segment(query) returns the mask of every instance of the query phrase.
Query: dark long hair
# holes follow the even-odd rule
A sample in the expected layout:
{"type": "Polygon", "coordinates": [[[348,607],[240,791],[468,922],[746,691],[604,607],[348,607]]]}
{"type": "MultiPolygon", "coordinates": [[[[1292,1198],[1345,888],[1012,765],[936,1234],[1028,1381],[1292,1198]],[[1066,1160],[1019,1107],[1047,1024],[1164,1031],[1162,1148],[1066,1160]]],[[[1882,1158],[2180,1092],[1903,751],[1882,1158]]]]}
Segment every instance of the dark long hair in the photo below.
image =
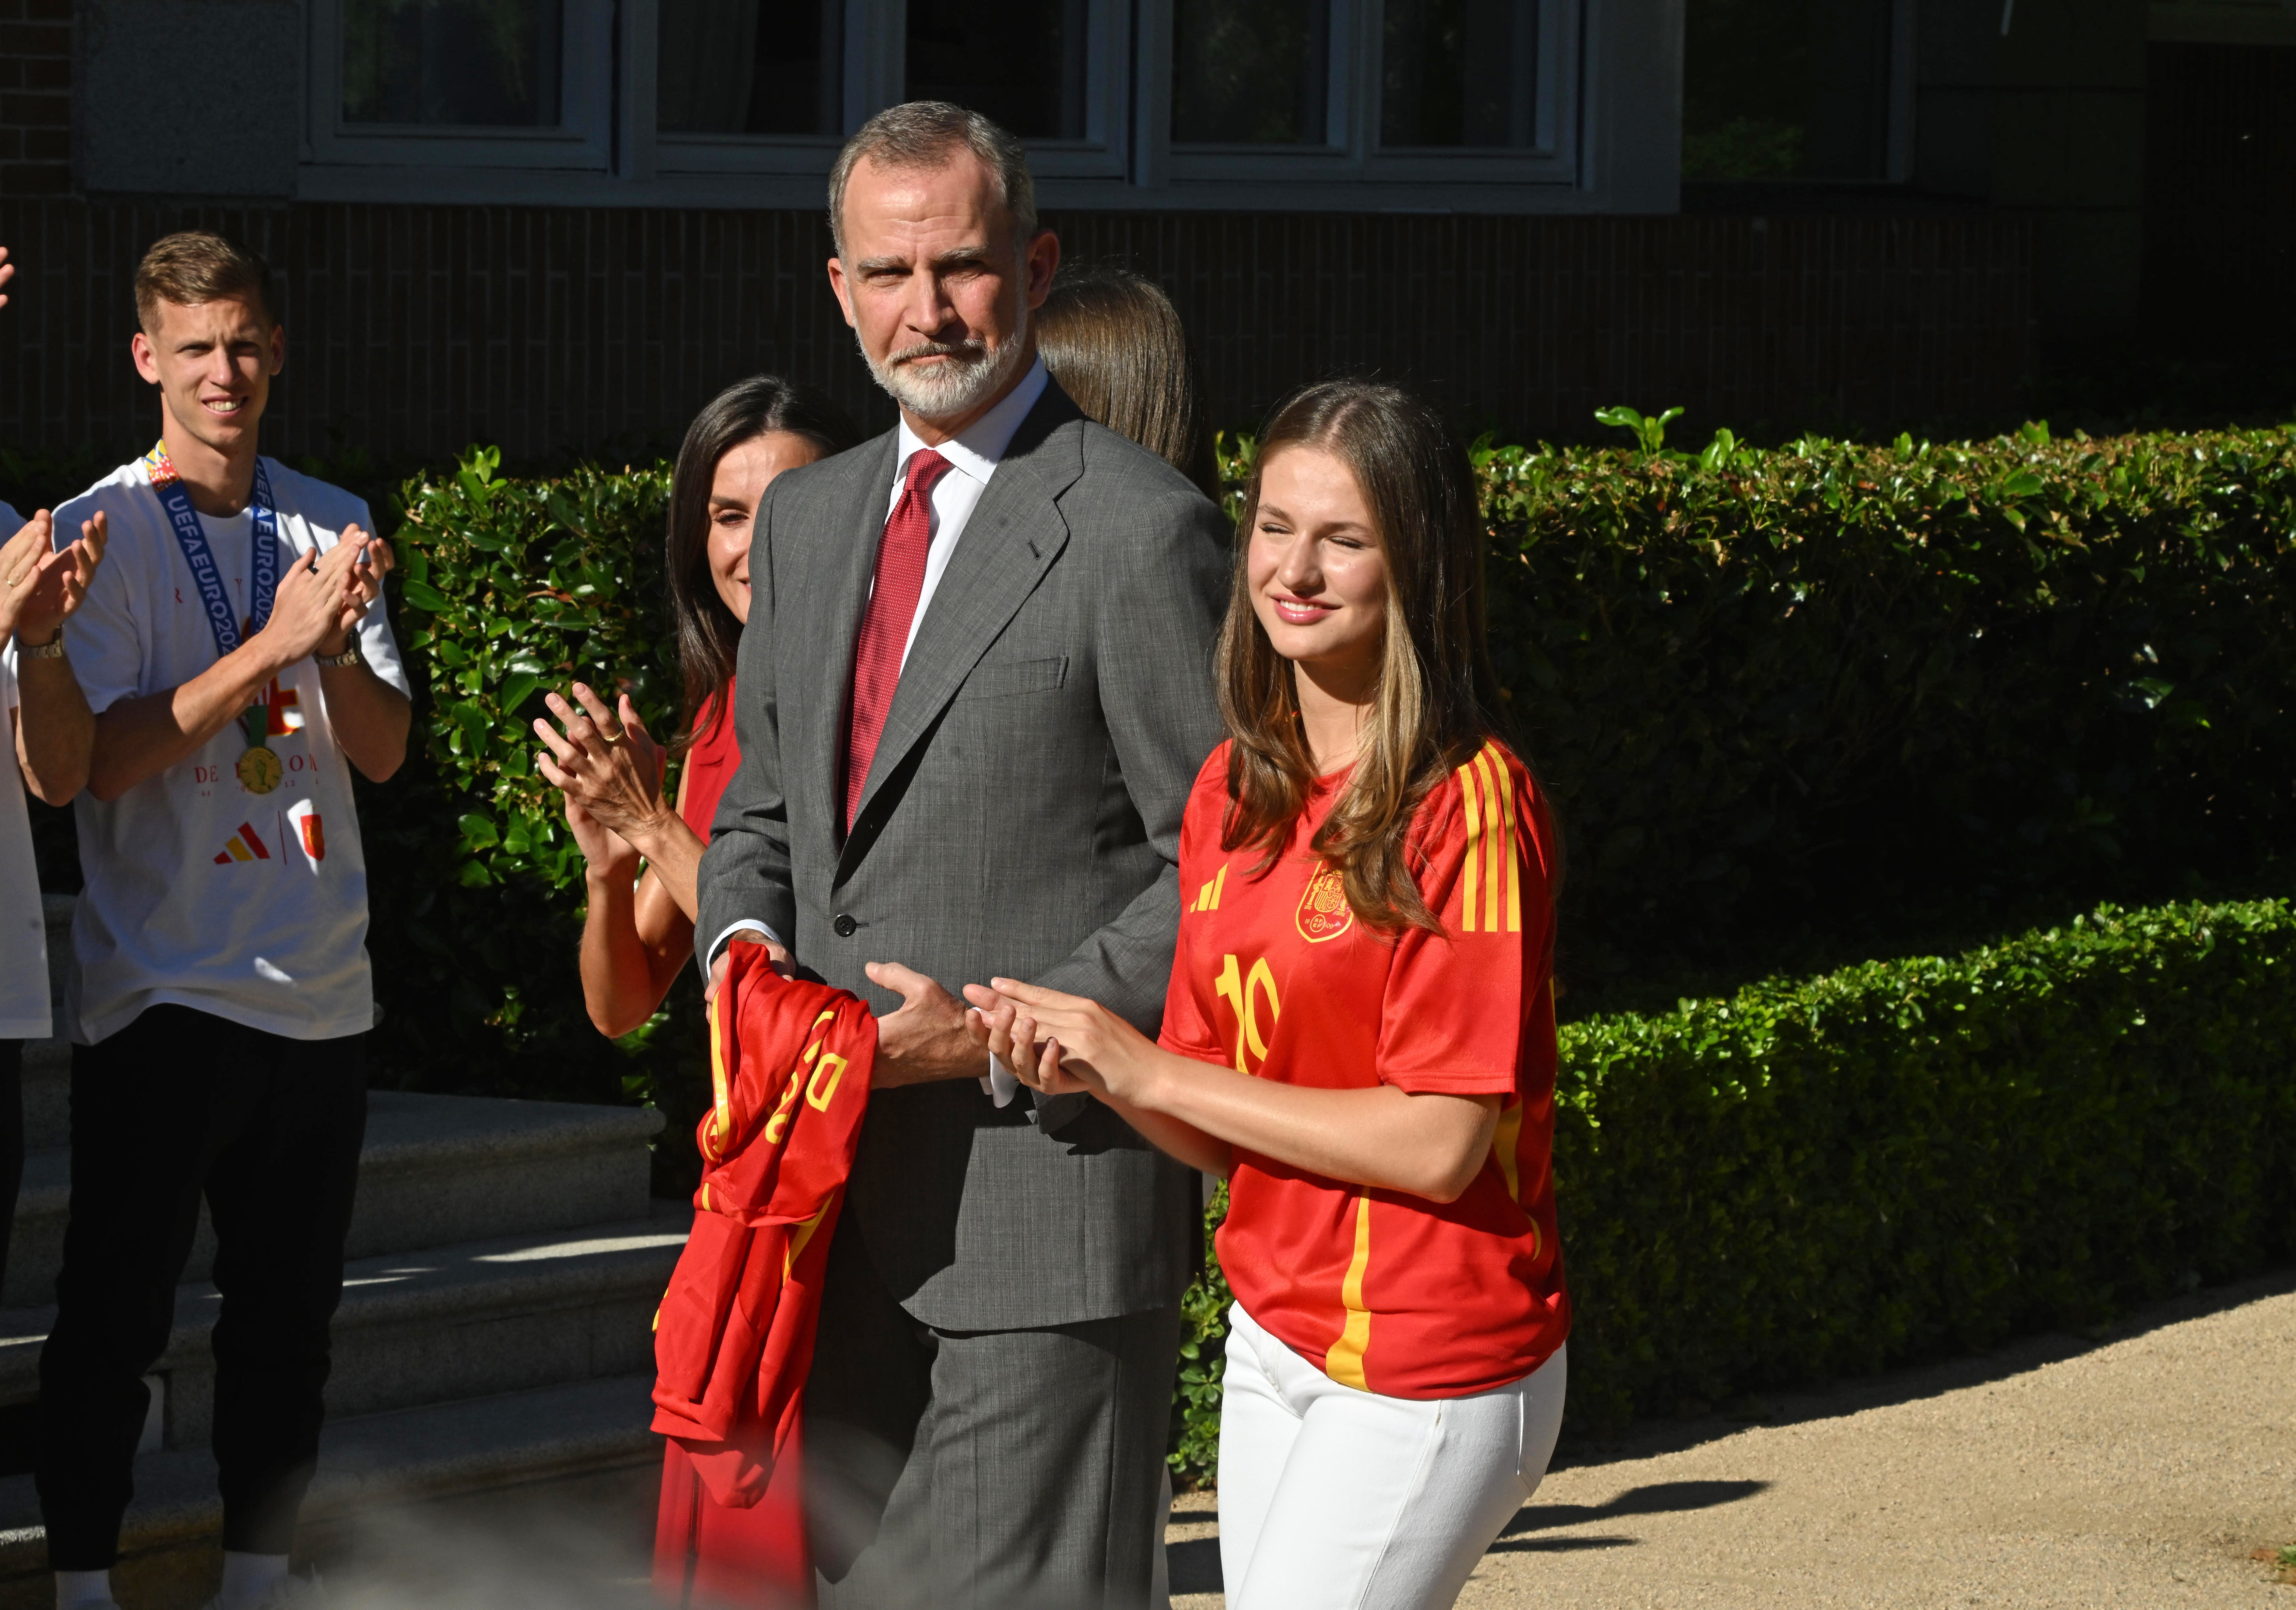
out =
{"type": "Polygon", "coordinates": [[[1311,447],[1331,454],[1353,474],[1377,525],[1388,577],[1383,658],[1366,737],[1345,791],[1313,838],[1311,849],[1341,874],[1349,906],[1372,928],[1438,930],[1404,854],[1412,817],[1431,790],[1500,729],[1496,679],[1488,653],[1483,565],[1484,537],[1469,458],[1437,414],[1419,398],[1391,386],[1342,380],[1310,386],[1284,403],[1263,432],[1237,535],[1237,563],[1217,661],[1218,695],[1231,740],[1224,848],[1259,848],[1267,863],[1280,854],[1308,799],[1316,771],[1300,727],[1294,669],[1275,651],[1254,610],[1247,563],[1265,466],[1277,451],[1311,447]]]}
{"type": "Polygon", "coordinates": [[[1062,270],[1033,321],[1040,354],[1052,375],[1085,414],[1161,456],[1218,501],[1218,493],[1213,453],[1181,319],[1167,295],[1152,282],[1126,268],[1104,266],[1062,270]]]}
{"type": "Polygon", "coordinates": [[[763,374],[738,382],[720,392],[694,417],[681,445],[674,472],[667,528],[667,571],[682,683],[682,733],[676,747],[685,748],[715,719],[715,699],[734,675],[742,626],[719,596],[709,571],[709,494],[717,467],[728,450],[777,431],[805,437],[832,456],[857,444],[861,434],[843,410],[819,389],[763,374]]]}

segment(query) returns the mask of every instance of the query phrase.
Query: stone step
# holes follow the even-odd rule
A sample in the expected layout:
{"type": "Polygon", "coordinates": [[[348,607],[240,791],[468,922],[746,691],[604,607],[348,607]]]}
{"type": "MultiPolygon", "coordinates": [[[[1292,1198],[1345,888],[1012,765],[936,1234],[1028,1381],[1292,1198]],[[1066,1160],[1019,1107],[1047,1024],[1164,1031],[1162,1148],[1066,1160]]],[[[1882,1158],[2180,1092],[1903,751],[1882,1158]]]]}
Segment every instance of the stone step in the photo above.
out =
{"type": "MultiPolygon", "coordinates": [[[[352,1417],[643,1371],[652,1365],[652,1321],[691,1224],[692,1209],[666,1202],[636,1220],[507,1237],[357,1261],[347,1267],[343,1296],[332,1326],[332,1365],[326,1392],[330,1417],[352,1417]]],[[[173,1450],[201,1446],[211,1433],[214,1385],[211,1337],[222,1299],[213,1286],[198,1283],[178,1288],[173,1334],[152,1373],[163,1381],[163,1446],[173,1450]]],[[[29,1401],[37,1393],[37,1355],[55,1315],[53,1307],[0,1314],[0,1404],[29,1401]]]]}
{"type": "MultiPolygon", "coordinates": [[[[663,1125],[660,1113],[644,1109],[373,1090],[348,1252],[355,1258],[505,1236],[644,1218],[650,1209],[650,1142],[663,1125]]],[[[0,1306],[26,1309],[52,1302],[69,1202],[69,1154],[51,1149],[28,1156],[0,1306]]],[[[213,1240],[205,1212],[185,1279],[204,1280],[211,1267],[213,1240]]]]}
{"type": "MultiPolygon", "coordinates": [[[[647,1372],[486,1398],[331,1421],[324,1433],[319,1470],[303,1510],[297,1552],[327,1568],[357,1550],[363,1535],[416,1535],[406,1516],[425,1504],[466,1513],[493,1495],[521,1493],[544,1512],[558,1511],[570,1525],[626,1525],[632,1538],[650,1537],[661,1442],[650,1433],[652,1374],[647,1372]]],[[[122,1530],[122,1557],[114,1581],[121,1601],[140,1610],[190,1610],[215,1590],[221,1518],[212,1458],[201,1449],[144,1455],[135,1464],[135,1494],[122,1530]]],[[[0,1610],[43,1610],[54,1603],[36,1495],[29,1476],[0,1479],[0,1610]]]]}

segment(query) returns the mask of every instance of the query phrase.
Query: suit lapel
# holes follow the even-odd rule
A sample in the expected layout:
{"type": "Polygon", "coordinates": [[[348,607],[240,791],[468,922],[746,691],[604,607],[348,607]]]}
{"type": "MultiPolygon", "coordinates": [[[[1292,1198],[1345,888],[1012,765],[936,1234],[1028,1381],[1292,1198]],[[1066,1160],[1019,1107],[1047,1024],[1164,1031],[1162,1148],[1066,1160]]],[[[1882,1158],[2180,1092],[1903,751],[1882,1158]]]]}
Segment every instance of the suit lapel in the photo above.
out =
{"type": "MultiPolygon", "coordinates": [[[[1054,383],[1024,420],[974,510],[925,612],[902,670],[859,805],[864,816],[886,779],[922,739],[1064,546],[1069,530],[1055,499],[1082,474],[1082,415],[1054,383]]],[[[840,881],[857,858],[849,842],[838,867],[840,881]]],[[[847,629],[848,658],[857,628],[847,629]]]]}
{"type": "Polygon", "coordinates": [[[832,844],[842,843],[844,826],[841,777],[849,726],[848,705],[857,637],[890,504],[898,434],[894,431],[858,452],[856,480],[837,494],[853,511],[849,521],[827,522],[831,536],[810,554],[808,583],[791,595],[822,610],[817,633],[791,633],[783,637],[800,654],[797,672],[809,680],[807,769],[816,805],[824,811],[832,844]]]}

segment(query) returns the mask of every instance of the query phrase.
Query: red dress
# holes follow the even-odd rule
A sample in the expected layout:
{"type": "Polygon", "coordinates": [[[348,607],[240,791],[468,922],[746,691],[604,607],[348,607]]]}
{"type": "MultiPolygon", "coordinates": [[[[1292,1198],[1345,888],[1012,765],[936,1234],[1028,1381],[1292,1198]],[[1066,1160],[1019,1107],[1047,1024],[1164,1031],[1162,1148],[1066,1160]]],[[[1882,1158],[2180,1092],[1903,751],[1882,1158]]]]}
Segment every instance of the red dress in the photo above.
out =
{"type": "Polygon", "coordinates": [[[721,693],[712,697],[699,716],[701,728],[685,758],[685,794],[679,808],[680,818],[707,843],[720,799],[741,761],[732,709],[735,683],[730,678],[721,693]]]}
{"type": "MultiPolygon", "coordinates": [[[[797,1450],[791,1448],[777,1463],[765,1495],[750,1508],[730,1507],[711,1499],[690,1455],[676,1440],[666,1442],[658,1519],[654,1575],[657,1594],[668,1604],[812,1605],[813,1576],[804,1531],[797,1450]]],[[[700,733],[687,752],[681,819],[707,842],[719,801],[741,761],[732,711],[734,685],[732,679],[702,711],[700,733]]]]}

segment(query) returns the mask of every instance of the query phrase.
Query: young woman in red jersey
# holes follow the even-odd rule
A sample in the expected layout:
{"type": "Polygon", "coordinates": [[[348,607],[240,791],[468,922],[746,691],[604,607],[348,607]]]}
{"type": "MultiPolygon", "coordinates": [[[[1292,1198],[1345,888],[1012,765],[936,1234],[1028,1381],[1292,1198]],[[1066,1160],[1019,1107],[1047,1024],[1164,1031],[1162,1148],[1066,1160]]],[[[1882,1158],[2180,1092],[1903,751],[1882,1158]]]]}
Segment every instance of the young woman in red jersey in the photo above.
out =
{"type": "Polygon", "coordinates": [[[1445,1606],[1542,1476],[1561,1421],[1569,1312],[1556,1241],[1550,1159],[1555,1051],[1551,993],[1554,834],[1536,780],[1493,730],[1496,693],[1486,652],[1480,529],[1468,460],[1430,408],[1393,388],[1344,382],[1311,388],[1284,406],[1264,436],[1238,538],[1241,554],[1217,673],[1229,736],[1200,773],[1177,847],[1182,915],[1164,1024],[1155,1043],[1095,1003],[1005,979],[970,990],[977,1036],[1039,1090],[1090,1089],[1165,1151],[1231,1180],[1218,1252],[1233,1291],[1218,1477],[1223,1573],[1234,1610],[1445,1606]]]}

